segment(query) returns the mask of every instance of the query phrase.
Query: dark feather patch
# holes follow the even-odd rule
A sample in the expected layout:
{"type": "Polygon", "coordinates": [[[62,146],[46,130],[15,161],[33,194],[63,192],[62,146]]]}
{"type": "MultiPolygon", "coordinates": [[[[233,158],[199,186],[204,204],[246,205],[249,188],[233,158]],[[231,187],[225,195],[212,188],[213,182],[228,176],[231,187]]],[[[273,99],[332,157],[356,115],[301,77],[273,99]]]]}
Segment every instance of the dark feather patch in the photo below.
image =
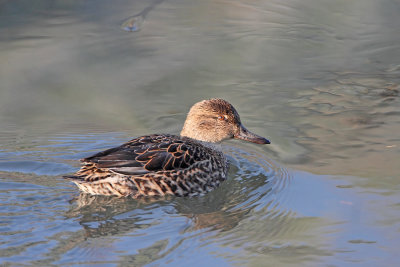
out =
{"type": "Polygon", "coordinates": [[[136,160],[139,161],[147,162],[151,160],[151,159],[157,155],[162,154],[160,153],[164,153],[166,152],[162,152],[158,150],[152,150],[154,151],[146,152],[136,157],[136,160]]]}
{"type": "Polygon", "coordinates": [[[82,160],[85,164],[80,171],[83,177],[87,175],[86,180],[98,180],[109,176],[106,173],[111,172],[127,175],[133,175],[140,176],[150,172],[166,171],[184,169],[198,161],[204,160],[207,153],[204,153],[204,149],[207,149],[196,141],[188,138],[182,138],[178,136],[168,135],[150,135],[134,139],[120,146],[103,151],[82,160]]]}
{"type": "Polygon", "coordinates": [[[146,168],[140,167],[122,167],[118,168],[110,168],[110,170],[116,173],[118,173],[126,175],[143,175],[148,173],[151,171],[144,169],[146,168]]]}
{"type": "Polygon", "coordinates": [[[172,170],[174,169],[173,164],[173,158],[171,157],[169,157],[164,164],[163,169],[166,170],[172,170]]]}
{"type": "Polygon", "coordinates": [[[168,158],[169,154],[166,152],[159,152],[159,153],[155,155],[146,163],[145,168],[148,170],[154,171],[158,170],[163,169],[163,165],[166,159],[168,158]]]}

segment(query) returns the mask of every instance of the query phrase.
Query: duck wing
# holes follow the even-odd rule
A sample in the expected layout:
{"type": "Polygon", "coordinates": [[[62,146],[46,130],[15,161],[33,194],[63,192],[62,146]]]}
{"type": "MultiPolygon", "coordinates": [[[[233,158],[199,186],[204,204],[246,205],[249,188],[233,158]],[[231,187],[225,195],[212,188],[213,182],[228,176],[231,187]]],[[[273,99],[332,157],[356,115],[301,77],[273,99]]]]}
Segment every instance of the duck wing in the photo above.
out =
{"type": "MultiPolygon", "coordinates": [[[[92,180],[93,173],[113,172],[125,175],[143,175],[147,173],[153,172],[175,170],[188,168],[193,163],[206,159],[206,152],[203,146],[197,143],[182,139],[181,137],[172,135],[149,135],[136,138],[118,147],[112,148],[83,159],[84,166],[78,173],[80,177],[85,176],[84,180],[92,180]]],[[[96,180],[101,179],[99,176],[96,180]]]]}

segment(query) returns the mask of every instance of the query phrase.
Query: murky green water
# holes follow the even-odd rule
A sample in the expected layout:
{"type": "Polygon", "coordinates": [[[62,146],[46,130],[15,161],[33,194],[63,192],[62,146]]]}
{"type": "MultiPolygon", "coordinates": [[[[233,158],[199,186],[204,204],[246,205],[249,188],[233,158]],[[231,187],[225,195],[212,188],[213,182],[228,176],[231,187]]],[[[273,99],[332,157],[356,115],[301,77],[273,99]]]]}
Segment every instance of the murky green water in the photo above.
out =
{"type": "Polygon", "coordinates": [[[0,1],[0,263],[7,265],[70,265],[231,266],[299,265],[310,266],[397,266],[400,240],[400,4],[397,0],[365,1],[207,1],[160,0],[76,1],[14,1],[0,1]],[[262,146],[234,141],[225,142],[223,147],[231,162],[229,180],[216,190],[203,197],[142,200],[80,195],[77,188],[60,177],[79,169],[79,159],[146,133],[179,133],[188,110],[194,102],[212,97],[224,97],[237,108],[247,128],[270,139],[273,145],[262,146]]]}

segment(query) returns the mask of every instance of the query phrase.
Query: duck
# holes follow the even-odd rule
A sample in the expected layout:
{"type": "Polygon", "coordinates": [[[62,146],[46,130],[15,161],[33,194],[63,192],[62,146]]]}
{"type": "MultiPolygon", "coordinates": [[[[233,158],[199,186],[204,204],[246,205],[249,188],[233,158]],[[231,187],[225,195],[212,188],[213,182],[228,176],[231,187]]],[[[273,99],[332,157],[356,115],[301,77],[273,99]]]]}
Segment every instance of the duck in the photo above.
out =
{"type": "Polygon", "coordinates": [[[75,183],[82,192],[94,195],[102,195],[135,198],[172,195],[181,197],[188,196],[204,195],[220,185],[227,177],[229,163],[219,145],[222,141],[234,138],[258,144],[270,144],[269,140],[251,132],[244,127],[236,110],[228,101],[218,98],[214,98],[195,103],[189,110],[180,135],[164,134],[152,134],[135,138],[117,147],[111,148],[80,160],[83,166],[73,175],[63,177],[75,183]]]}

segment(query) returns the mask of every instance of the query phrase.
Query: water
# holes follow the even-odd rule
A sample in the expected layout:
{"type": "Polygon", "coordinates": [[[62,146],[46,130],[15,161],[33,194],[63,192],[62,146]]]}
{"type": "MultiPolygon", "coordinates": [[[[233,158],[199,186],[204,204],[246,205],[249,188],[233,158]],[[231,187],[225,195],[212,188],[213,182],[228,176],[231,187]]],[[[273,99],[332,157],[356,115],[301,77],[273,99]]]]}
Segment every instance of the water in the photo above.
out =
{"type": "Polygon", "coordinates": [[[128,265],[261,266],[265,265],[348,266],[397,266],[400,241],[400,137],[399,87],[400,81],[400,6],[397,0],[365,1],[184,1],[180,0],[128,1],[14,1],[0,2],[0,263],[6,265],[128,265]],[[76,187],[61,177],[79,169],[79,159],[146,133],[179,133],[188,110],[194,102],[212,97],[224,97],[238,109],[245,127],[272,140],[272,145],[262,146],[236,141],[225,142],[223,148],[231,162],[228,180],[219,188],[203,197],[138,200],[80,195],[76,187]]]}

